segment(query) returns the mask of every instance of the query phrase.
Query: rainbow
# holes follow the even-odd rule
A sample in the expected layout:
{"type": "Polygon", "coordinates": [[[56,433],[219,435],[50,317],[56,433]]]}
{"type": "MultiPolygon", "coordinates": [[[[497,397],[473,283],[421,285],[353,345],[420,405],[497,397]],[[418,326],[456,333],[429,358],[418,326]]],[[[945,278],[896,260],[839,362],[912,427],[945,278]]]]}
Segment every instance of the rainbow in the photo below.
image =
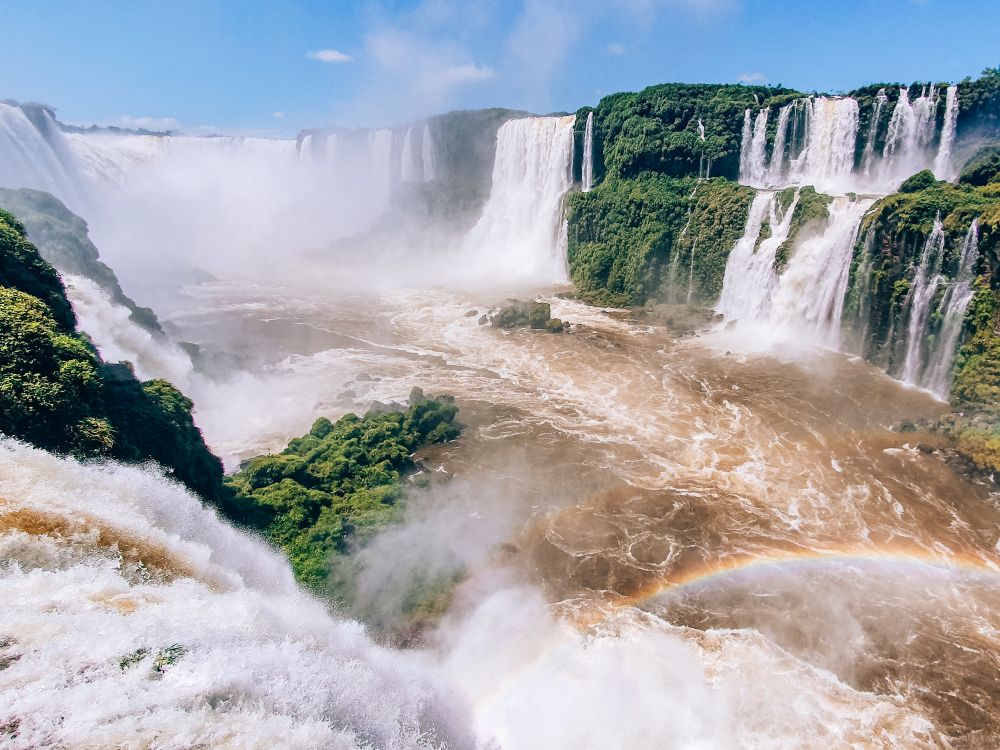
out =
{"type": "Polygon", "coordinates": [[[677,592],[692,591],[735,577],[741,579],[749,576],[774,574],[788,571],[789,567],[808,570],[831,565],[850,566],[869,568],[877,566],[891,572],[900,570],[983,576],[996,576],[1000,582],[1000,562],[985,557],[968,554],[939,555],[916,546],[906,547],[897,545],[890,547],[841,547],[817,550],[802,549],[770,552],[765,555],[739,555],[699,565],[654,581],[616,604],[620,606],[635,605],[659,596],[677,592]]]}

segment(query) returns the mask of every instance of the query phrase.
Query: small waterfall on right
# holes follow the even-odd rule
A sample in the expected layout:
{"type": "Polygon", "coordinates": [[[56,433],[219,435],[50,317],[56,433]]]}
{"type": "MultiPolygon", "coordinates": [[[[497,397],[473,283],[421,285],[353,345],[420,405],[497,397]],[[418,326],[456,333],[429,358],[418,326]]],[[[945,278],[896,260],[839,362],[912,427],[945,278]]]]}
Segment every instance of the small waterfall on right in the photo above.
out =
{"type": "Polygon", "coordinates": [[[862,158],[862,170],[865,176],[870,175],[874,156],[879,124],[881,120],[882,113],[888,100],[884,87],[877,92],[874,102],[873,111],[869,125],[869,129],[862,158]]]}
{"type": "Polygon", "coordinates": [[[958,269],[955,278],[945,293],[941,305],[943,310],[940,329],[935,337],[929,356],[929,364],[924,379],[926,387],[937,395],[943,398],[947,397],[951,384],[952,366],[965,319],[967,309],[974,295],[973,279],[979,258],[978,239],[978,220],[974,220],[970,226],[964,241],[958,269]]]}
{"type": "Polygon", "coordinates": [[[589,111],[586,121],[583,145],[583,152],[581,174],[581,188],[583,192],[588,192],[592,189],[593,183],[593,164],[594,160],[593,147],[593,134],[594,112],[589,111]]]}
{"type": "Polygon", "coordinates": [[[941,133],[939,148],[935,161],[933,170],[936,177],[940,179],[951,180],[957,176],[953,160],[953,150],[957,126],[958,109],[957,86],[952,85],[948,87],[946,95],[946,102],[944,120],[941,133]]]}
{"type": "Polygon", "coordinates": [[[907,340],[905,361],[900,378],[904,381],[911,384],[920,385],[923,346],[931,304],[942,278],[940,274],[943,259],[945,238],[943,226],[940,219],[936,219],[931,232],[926,239],[919,263],[909,294],[909,313],[907,327],[907,340]]]}

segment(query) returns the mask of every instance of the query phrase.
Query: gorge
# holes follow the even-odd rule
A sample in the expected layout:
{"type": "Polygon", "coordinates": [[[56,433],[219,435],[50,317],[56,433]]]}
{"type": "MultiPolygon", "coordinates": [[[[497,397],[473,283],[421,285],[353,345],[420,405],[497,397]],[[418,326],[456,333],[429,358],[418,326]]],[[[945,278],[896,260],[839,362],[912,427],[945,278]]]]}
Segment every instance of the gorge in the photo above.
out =
{"type": "Polygon", "coordinates": [[[313,128],[290,140],[67,128],[47,107],[0,102],[0,548],[0,741],[12,747],[773,748],[989,748],[1000,742],[1000,491],[1000,91],[1000,68],[954,83],[883,84],[831,95],[758,85],[668,84],[606,96],[594,107],[543,116],[503,109],[457,111],[382,129],[313,128]],[[543,301],[564,332],[487,325],[512,298],[543,301]]]}

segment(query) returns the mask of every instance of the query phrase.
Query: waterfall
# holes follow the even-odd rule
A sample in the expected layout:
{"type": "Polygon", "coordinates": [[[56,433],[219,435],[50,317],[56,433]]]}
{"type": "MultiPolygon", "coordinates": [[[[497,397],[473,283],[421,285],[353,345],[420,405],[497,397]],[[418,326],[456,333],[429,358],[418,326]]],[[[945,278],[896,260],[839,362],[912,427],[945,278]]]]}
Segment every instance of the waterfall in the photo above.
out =
{"type": "Polygon", "coordinates": [[[70,151],[60,130],[47,110],[41,109],[32,112],[33,121],[22,108],[0,102],[0,187],[18,188],[27,187],[46,191],[57,195],[72,208],[79,210],[81,203],[79,176],[70,151]]]}
{"type": "Polygon", "coordinates": [[[412,128],[408,128],[405,134],[402,147],[400,179],[403,183],[420,181],[421,173],[421,166],[417,159],[414,144],[413,133],[412,128]]]}
{"type": "Polygon", "coordinates": [[[936,178],[950,180],[955,178],[954,166],[952,162],[952,155],[959,111],[959,103],[957,93],[957,86],[952,85],[947,88],[945,114],[940,139],[939,149],[934,164],[934,171],[936,178]]]}
{"type": "Polygon", "coordinates": [[[736,243],[727,260],[722,291],[716,311],[723,315],[726,322],[735,321],[742,323],[756,322],[766,317],[770,307],[771,293],[778,279],[774,265],[777,248],[787,239],[791,221],[799,196],[797,190],[790,205],[782,212],[778,203],[776,193],[769,191],[759,191],[751,204],[743,236],[736,243]],[[757,244],[765,219],[769,224],[771,235],[757,244]]]}
{"type": "Polygon", "coordinates": [[[831,206],[827,225],[820,234],[803,240],[797,246],[775,292],[770,324],[782,337],[803,339],[815,344],[832,348],[839,348],[843,306],[849,279],[851,261],[862,218],[874,199],[853,200],[846,198],[835,198],[831,206]]]}
{"type": "Polygon", "coordinates": [[[868,335],[870,329],[871,289],[871,277],[874,265],[874,256],[875,228],[873,224],[866,234],[862,247],[862,254],[859,260],[855,276],[857,285],[856,289],[858,304],[855,318],[854,331],[854,352],[863,357],[867,354],[868,335]]]}
{"type": "Polygon", "coordinates": [[[784,174],[783,169],[788,128],[791,114],[796,106],[793,102],[780,108],[773,149],[766,180],[768,185],[780,185],[784,174]]]}
{"type": "Polygon", "coordinates": [[[750,165],[750,157],[753,132],[751,109],[747,108],[744,113],[740,157],[740,163],[739,174],[741,183],[747,183],[751,172],[750,165]]]}
{"type": "Polygon", "coordinates": [[[870,175],[877,140],[878,128],[882,114],[888,99],[884,88],[880,88],[874,100],[873,111],[869,125],[869,129],[862,160],[862,170],[865,175],[870,175]]]}
{"type": "Polygon", "coordinates": [[[437,175],[436,170],[436,162],[434,144],[429,124],[425,124],[423,130],[421,150],[422,154],[423,178],[424,182],[429,182],[435,179],[437,175]]]}
{"type": "Polygon", "coordinates": [[[562,207],[563,197],[572,185],[573,128],[575,116],[561,117],[535,117],[512,120],[503,124],[498,131],[491,190],[481,217],[466,239],[467,251],[484,257],[483,266],[493,272],[501,268],[508,278],[552,282],[565,280],[567,275],[565,252],[565,226],[562,207]]]}
{"type": "Polygon", "coordinates": [[[583,192],[589,192],[593,184],[593,129],[594,111],[589,111],[586,121],[583,146],[583,158],[581,172],[581,183],[583,192]]]}
{"type": "Polygon", "coordinates": [[[890,119],[883,155],[883,176],[886,180],[898,182],[927,166],[927,150],[934,137],[935,131],[936,94],[932,85],[929,93],[925,91],[911,103],[908,89],[901,88],[898,100],[890,119]]]}
{"type": "Polygon", "coordinates": [[[750,109],[746,111],[744,120],[743,143],[744,147],[741,153],[741,171],[740,180],[745,184],[764,187],[767,181],[766,140],[766,133],[769,108],[762,108],[754,121],[752,130],[750,124],[750,109]]]}
{"type": "Polygon", "coordinates": [[[804,162],[805,170],[798,175],[797,184],[810,184],[820,188],[832,183],[839,188],[843,178],[850,175],[853,168],[859,118],[858,102],[852,98],[837,98],[817,97],[811,101],[804,154],[800,157],[800,163],[804,162]]]}
{"type": "Polygon", "coordinates": [[[394,132],[390,129],[384,127],[369,134],[368,144],[369,148],[369,161],[372,165],[374,172],[380,206],[384,207],[388,205],[392,190],[395,185],[397,174],[393,151],[395,138],[394,132]]]}
{"type": "Polygon", "coordinates": [[[909,294],[909,310],[906,354],[901,379],[908,383],[919,384],[922,360],[922,348],[925,336],[931,303],[942,280],[940,273],[943,258],[945,237],[942,222],[937,217],[931,232],[926,239],[919,263],[909,294]]]}
{"type": "Polygon", "coordinates": [[[979,257],[978,240],[978,220],[973,220],[965,238],[956,276],[946,291],[941,304],[943,311],[940,329],[935,337],[929,358],[929,364],[924,381],[927,388],[942,398],[946,398],[950,389],[953,362],[965,321],[965,313],[975,293],[973,282],[979,257]]]}

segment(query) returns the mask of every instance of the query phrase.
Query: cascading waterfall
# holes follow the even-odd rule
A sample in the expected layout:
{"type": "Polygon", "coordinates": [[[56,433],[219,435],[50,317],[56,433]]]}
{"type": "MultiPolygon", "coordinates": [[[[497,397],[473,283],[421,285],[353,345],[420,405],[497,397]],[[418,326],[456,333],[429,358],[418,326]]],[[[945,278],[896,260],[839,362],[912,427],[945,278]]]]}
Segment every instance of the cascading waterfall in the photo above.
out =
{"type": "Polygon", "coordinates": [[[900,88],[899,98],[890,119],[883,154],[882,172],[884,180],[897,183],[923,168],[930,166],[928,159],[929,148],[935,136],[935,116],[937,104],[937,95],[933,85],[929,90],[922,91],[920,96],[910,102],[908,88],[900,88]]]}
{"type": "Polygon", "coordinates": [[[874,157],[879,125],[881,121],[882,114],[888,101],[888,97],[884,88],[880,88],[876,95],[873,106],[873,111],[869,125],[869,129],[863,154],[862,161],[862,170],[864,175],[870,175],[874,157]]]}
{"type": "Polygon", "coordinates": [[[940,139],[939,149],[934,166],[934,175],[940,179],[952,180],[956,176],[952,159],[952,154],[957,126],[957,122],[959,111],[958,107],[957,86],[952,85],[947,88],[945,112],[940,139]]]}
{"type": "Polygon", "coordinates": [[[408,128],[403,139],[400,176],[401,182],[405,183],[419,181],[421,174],[421,170],[420,165],[417,159],[413,139],[413,132],[412,128],[408,128]]]}
{"type": "Polygon", "coordinates": [[[751,204],[743,236],[737,242],[728,258],[721,295],[716,310],[725,317],[727,322],[736,321],[744,324],[757,322],[768,315],[771,293],[777,281],[774,265],[777,248],[787,239],[791,221],[799,196],[797,191],[789,207],[782,212],[778,203],[776,193],[769,191],[759,191],[751,204]],[[771,236],[758,243],[765,220],[770,224],[771,236]]]}
{"type": "Polygon", "coordinates": [[[785,160],[786,143],[790,117],[796,105],[794,102],[784,106],[780,109],[772,155],[766,178],[767,184],[772,185],[781,184],[785,160]]]}
{"type": "Polygon", "coordinates": [[[33,115],[38,122],[33,122],[22,108],[0,102],[0,187],[18,188],[26,187],[47,191],[59,196],[68,205],[79,210],[81,203],[80,177],[73,162],[72,155],[59,128],[46,110],[39,110],[33,115]]]}
{"type": "Polygon", "coordinates": [[[794,338],[830,348],[840,347],[841,322],[852,257],[862,218],[874,201],[870,199],[852,200],[842,197],[833,199],[828,222],[823,232],[800,242],[779,281],[771,310],[770,325],[784,338],[794,338]]]}
{"type": "Polygon", "coordinates": [[[940,273],[943,259],[945,238],[943,225],[938,217],[934,223],[932,231],[927,237],[909,294],[909,308],[906,355],[901,377],[904,382],[919,385],[923,359],[922,352],[931,304],[942,278],[940,273]]]}
{"type": "Polygon", "coordinates": [[[593,181],[593,162],[594,158],[593,149],[593,131],[594,111],[589,111],[586,121],[583,145],[583,157],[581,171],[581,188],[583,192],[588,192],[592,189],[593,181]]]}
{"type": "Polygon", "coordinates": [[[741,183],[764,187],[767,180],[768,168],[766,157],[766,134],[769,109],[764,107],[757,115],[751,128],[751,112],[748,108],[745,113],[743,136],[743,147],[741,151],[741,183]]]}
{"type": "Polygon", "coordinates": [[[862,247],[862,254],[859,260],[856,273],[857,283],[857,309],[852,329],[854,345],[853,351],[860,356],[867,354],[868,336],[870,328],[871,290],[871,278],[874,262],[874,255],[875,229],[873,225],[866,234],[862,247]]]}
{"type": "Polygon", "coordinates": [[[467,250],[484,258],[484,267],[493,271],[502,267],[507,278],[551,282],[564,281],[567,275],[565,251],[566,239],[562,207],[563,197],[572,185],[573,116],[561,117],[537,117],[512,120],[502,125],[498,132],[491,191],[481,217],[466,239],[467,250]]]}
{"type": "Polygon", "coordinates": [[[934,340],[924,381],[927,388],[942,398],[947,397],[951,385],[952,375],[952,365],[965,320],[966,311],[974,295],[973,279],[979,258],[978,239],[978,220],[974,220],[970,226],[964,241],[957,274],[947,290],[941,304],[943,310],[940,328],[934,340]]]}
{"type": "Polygon", "coordinates": [[[423,172],[423,181],[428,182],[433,181],[436,177],[436,161],[434,143],[429,124],[425,124],[423,131],[421,149],[423,172]]]}

